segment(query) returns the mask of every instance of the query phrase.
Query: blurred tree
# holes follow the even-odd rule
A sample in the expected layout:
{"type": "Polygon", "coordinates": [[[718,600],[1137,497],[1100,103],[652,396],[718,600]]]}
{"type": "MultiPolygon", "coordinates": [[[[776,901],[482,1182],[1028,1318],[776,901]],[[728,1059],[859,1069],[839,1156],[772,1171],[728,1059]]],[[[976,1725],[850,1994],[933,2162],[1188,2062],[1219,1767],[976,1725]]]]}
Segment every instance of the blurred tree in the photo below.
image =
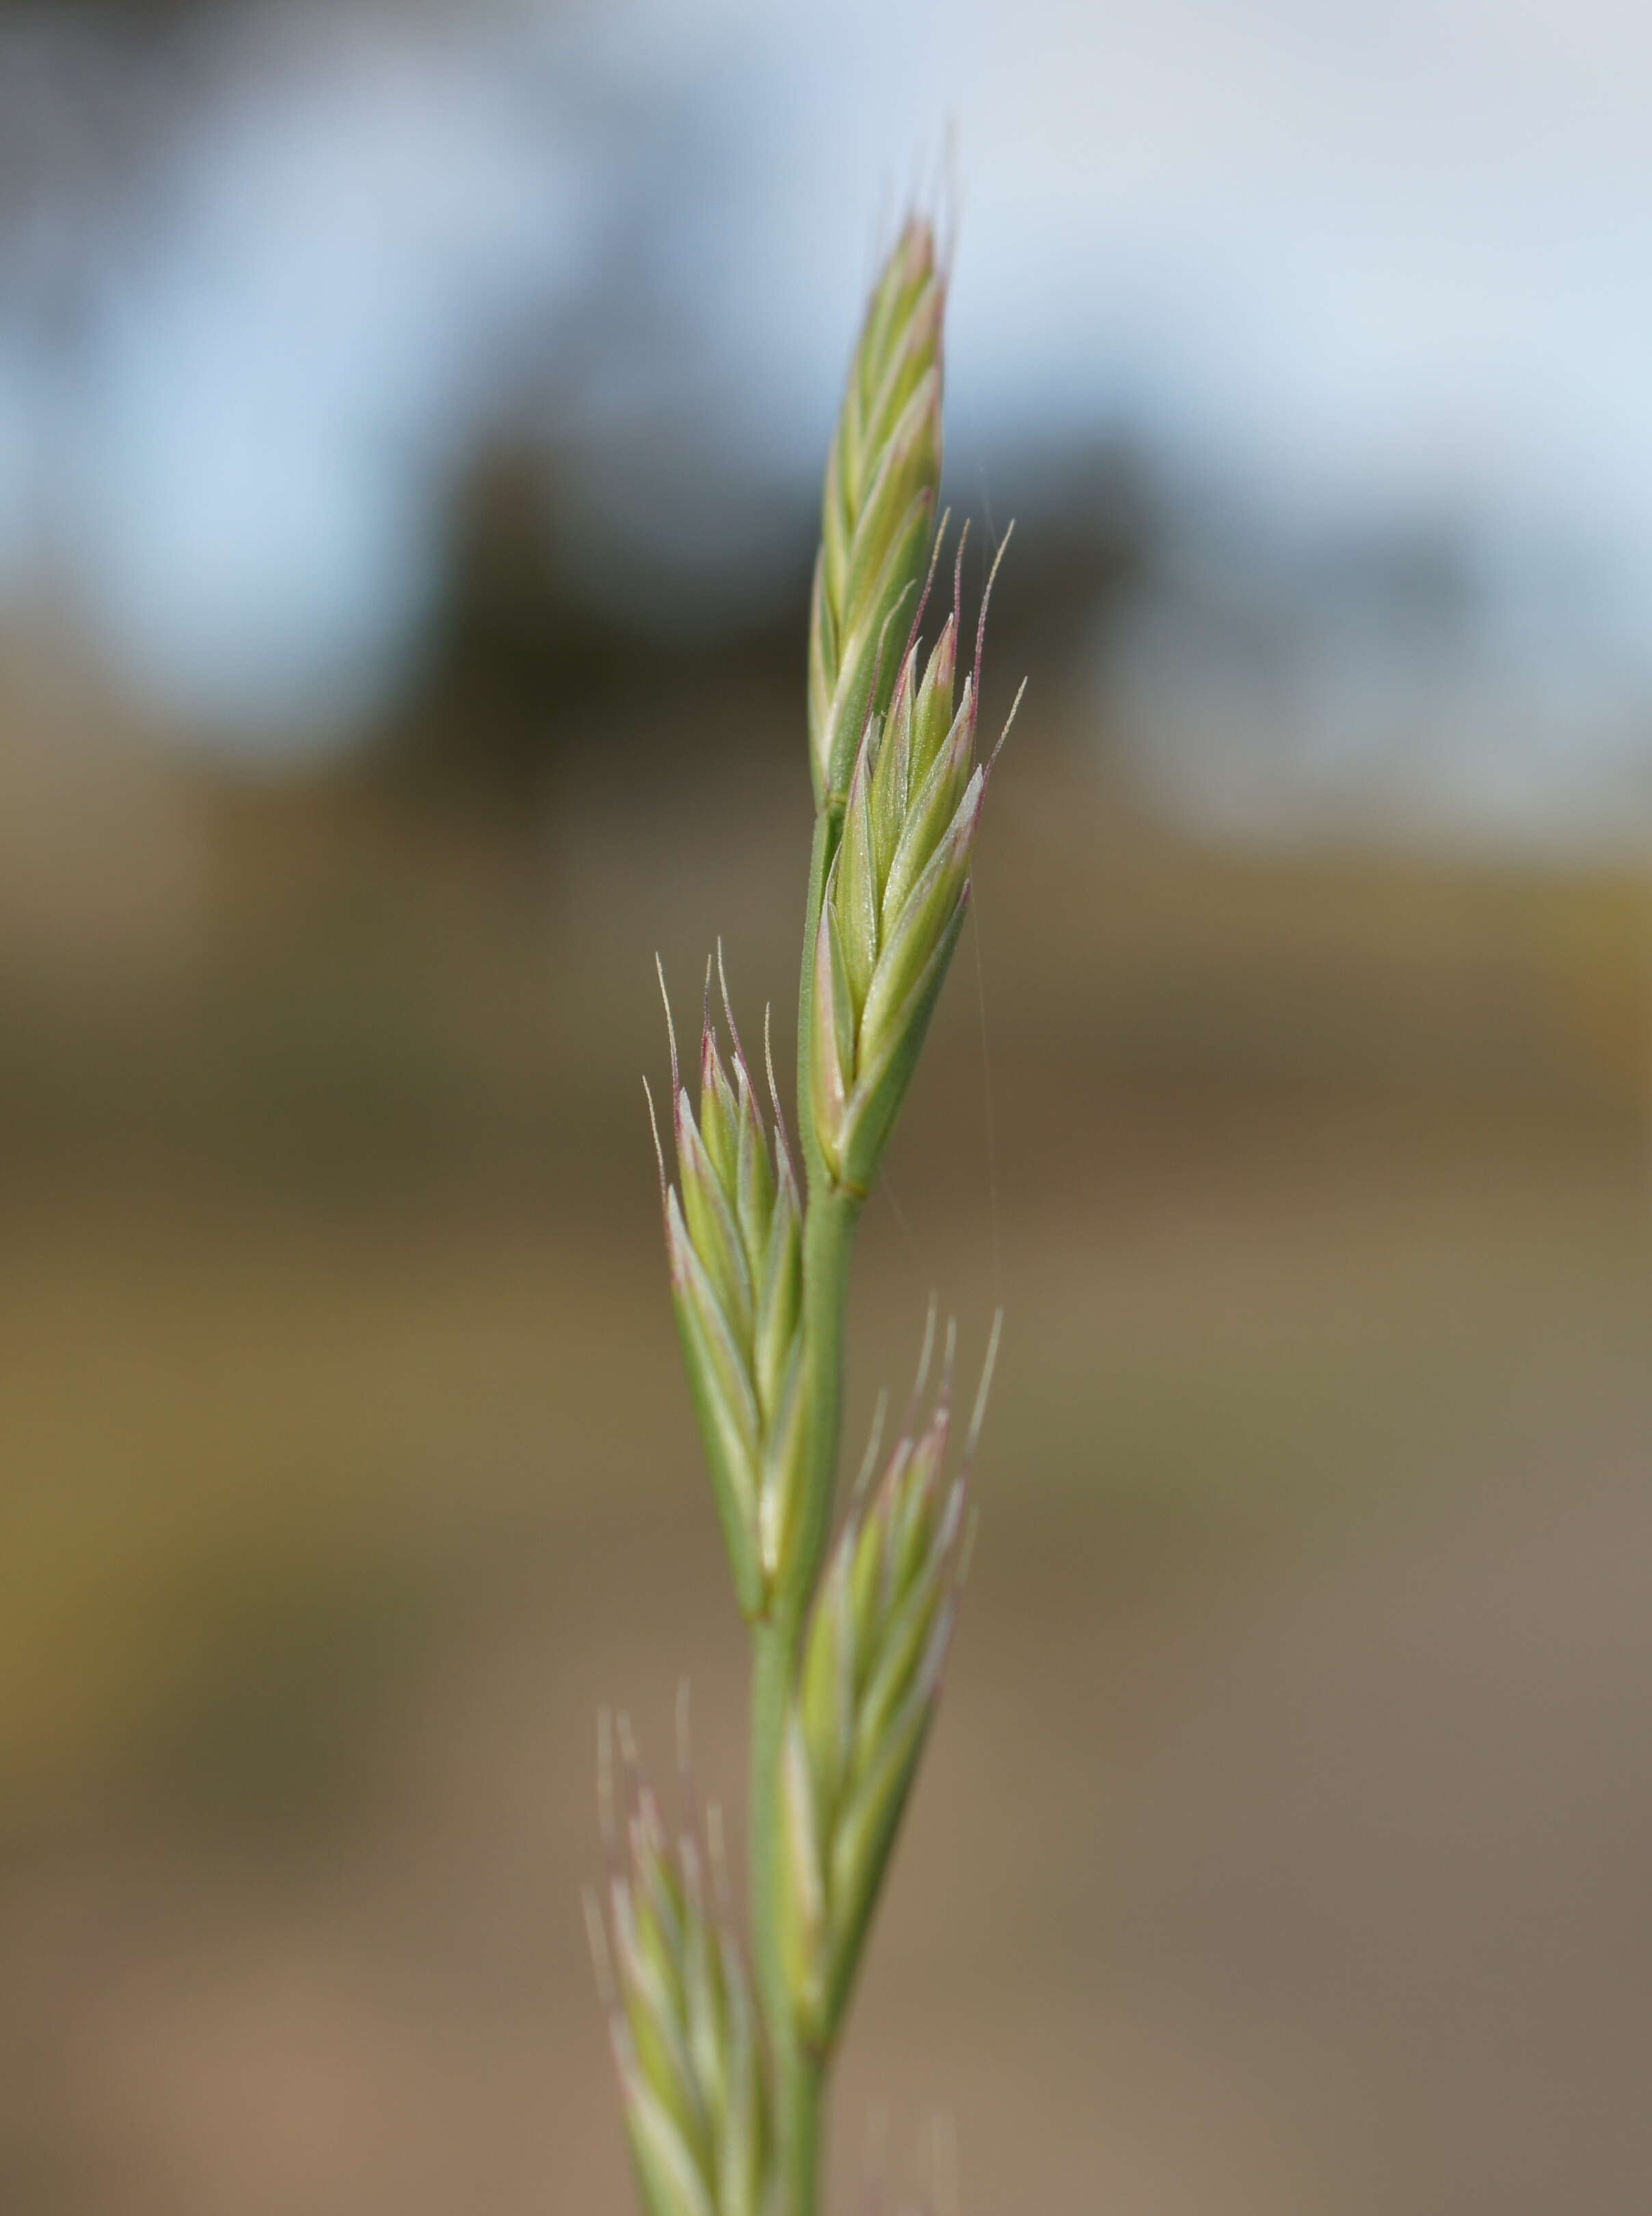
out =
{"type": "MultiPolygon", "coordinates": [[[[441,579],[405,692],[368,743],[368,760],[404,791],[472,807],[531,831],[558,765],[595,743],[625,748],[632,760],[668,747],[690,700],[702,715],[710,701],[751,686],[794,680],[803,649],[801,608],[806,604],[806,559],[799,559],[796,592],[781,604],[765,594],[717,625],[662,630],[642,584],[634,600],[614,590],[610,561],[595,579],[583,524],[589,497],[579,453],[558,458],[540,439],[508,431],[481,442],[454,480],[443,524],[441,579]]],[[[767,742],[767,727],[747,713],[711,719],[724,750],[767,742]]]]}
{"type": "Polygon", "coordinates": [[[533,809],[557,757],[572,747],[592,705],[621,692],[647,693],[663,681],[659,652],[607,610],[582,599],[558,539],[552,466],[542,445],[509,433],[480,445],[455,480],[445,517],[440,583],[406,692],[369,747],[370,755],[408,788],[464,797],[509,816],[533,809]]]}
{"type": "Polygon", "coordinates": [[[170,0],[170,4],[17,4],[0,5],[0,329],[28,391],[33,466],[25,494],[37,597],[48,605],[72,599],[87,422],[93,409],[107,307],[114,275],[132,262],[133,241],[153,215],[154,177],[190,95],[191,66],[174,32],[212,0],[170,0]]]}
{"type": "MultiPolygon", "coordinates": [[[[1159,570],[1166,512],[1146,447],[1122,431],[1078,451],[1028,457],[995,471],[993,508],[1002,506],[1016,517],[1014,541],[996,588],[994,660],[998,672],[1036,672],[1040,699],[1057,711],[1043,718],[1046,729],[1067,727],[1064,708],[1092,710],[1098,688],[1104,683],[1116,625],[1124,611],[1152,586],[1159,570]]],[[[1087,732],[1094,723],[1092,711],[1082,716],[1087,732]]]]}

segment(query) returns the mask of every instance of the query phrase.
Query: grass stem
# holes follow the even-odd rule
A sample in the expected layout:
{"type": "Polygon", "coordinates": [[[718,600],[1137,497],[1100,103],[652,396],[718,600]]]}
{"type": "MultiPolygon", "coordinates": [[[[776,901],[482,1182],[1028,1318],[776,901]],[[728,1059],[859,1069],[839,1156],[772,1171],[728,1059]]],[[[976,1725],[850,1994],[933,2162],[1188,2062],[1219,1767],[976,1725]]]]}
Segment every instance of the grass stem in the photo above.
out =
{"type": "MultiPolygon", "coordinates": [[[[814,1591],[830,1530],[841,1422],[844,1332],[853,1235],[860,1209],[858,1198],[832,1184],[814,1141],[811,1120],[801,1116],[808,1182],[803,1253],[803,1311],[806,1454],[799,1546],[792,1573],[768,1617],[754,1626],[750,1747],[750,1894],[754,1951],[761,1998],[775,2057],[778,2133],[786,2216],[813,2216],[817,2203],[823,2068],[797,2039],[780,1944],[780,1860],[785,1850],[782,1770],[786,1718],[809,1598],[814,1591]]],[[[806,1100],[814,942],[840,815],[829,803],[817,816],[808,894],[799,1000],[799,1100],[806,1100]]]]}

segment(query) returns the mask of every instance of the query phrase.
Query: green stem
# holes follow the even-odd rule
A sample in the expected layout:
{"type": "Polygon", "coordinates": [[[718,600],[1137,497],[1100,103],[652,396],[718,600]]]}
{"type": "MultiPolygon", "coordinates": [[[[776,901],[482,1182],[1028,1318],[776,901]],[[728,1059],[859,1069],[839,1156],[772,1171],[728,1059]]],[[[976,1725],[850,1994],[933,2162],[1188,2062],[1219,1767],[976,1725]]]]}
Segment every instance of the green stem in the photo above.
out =
{"type": "Polygon", "coordinates": [[[823,2063],[802,2050],[795,2034],[780,1943],[780,1908],[784,1834],[783,1757],[786,1714],[805,1618],[829,1534],[841,1416],[844,1327],[849,1263],[860,1202],[842,1189],[825,1186],[811,1192],[805,1216],[804,1249],[804,1382],[808,1459],[804,1480],[804,1520],[795,1572],[768,1617],[754,1624],[750,1762],[750,1862],[752,1928],[757,1972],[776,2065],[777,2127],[786,2194],[781,2216],[813,2216],[823,2063]]]}
{"type": "Polygon", "coordinates": [[[816,815],[806,907],[798,1001],[797,1111],[810,1194],[829,1181],[816,1136],[812,1112],[811,1050],[816,945],[827,875],[841,835],[842,806],[828,802],[816,815]]]}
{"type": "Polygon", "coordinates": [[[781,2179],[785,2216],[817,2216],[821,2166],[821,2131],[826,2072],[825,2065],[812,2055],[794,2048],[783,2065],[778,2083],[784,2129],[781,2143],[781,2179]]]}
{"type": "Polygon", "coordinates": [[[749,1869],[752,1937],[761,2000],[777,2056],[782,2053],[789,2016],[779,1929],[779,1861],[783,1850],[782,1764],[786,1718],[798,1628],[792,1620],[770,1617],[754,1623],[749,1760],[750,1809],[749,1869]]]}
{"type": "Polygon", "coordinates": [[[797,2039],[781,1951],[780,1911],[784,1833],[783,1764],[786,1714],[808,1609],[829,1536],[841,1420],[844,1330],[850,1257],[860,1201],[830,1181],[815,1140],[811,1113],[809,1058],[814,946],[827,871],[835,845],[841,811],[827,807],[817,817],[811,869],[799,1001],[798,1109],[808,1186],[804,1230],[803,1303],[805,1466],[801,1474],[802,1519],[797,1556],[767,1616],[753,1625],[749,1843],[752,1930],[757,1973],[775,2062],[776,2122],[783,2192],[780,2216],[814,2216],[817,2204],[821,2109],[827,2066],[797,2039]]]}
{"type": "Polygon", "coordinates": [[[779,1944],[779,1854],[783,1851],[780,1761],[797,1634],[792,1626],[773,1621],[756,1626],[752,1708],[752,1914],[763,2002],[774,2057],[774,2126],[781,2192],[774,2216],[816,2216],[819,2185],[821,2112],[825,2067],[796,2037],[779,1944]]]}
{"type": "Polygon", "coordinates": [[[799,1617],[814,1593],[830,1532],[842,1414],[845,1330],[850,1263],[861,1199],[846,1188],[823,1183],[811,1191],[806,1208],[803,1246],[804,1382],[808,1460],[804,1480],[802,1521],[792,1581],[799,1617]]]}

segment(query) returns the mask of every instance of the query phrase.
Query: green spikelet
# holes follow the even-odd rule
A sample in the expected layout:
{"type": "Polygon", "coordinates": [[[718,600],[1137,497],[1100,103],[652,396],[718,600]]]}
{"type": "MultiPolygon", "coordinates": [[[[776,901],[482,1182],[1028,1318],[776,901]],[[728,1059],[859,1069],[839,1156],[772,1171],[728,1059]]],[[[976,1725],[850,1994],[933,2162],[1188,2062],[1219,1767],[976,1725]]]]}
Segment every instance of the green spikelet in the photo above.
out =
{"type": "Polygon", "coordinates": [[[941,461],[942,341],[946,286],[930,224],[915,216],[908,221],[879,277],[858,343],[825,476],[821,546],[814,579],[809,656],[809,716],[817,803],[841,802],[867,713],[886,704],[926,564],[937,501],[941,461]]]}
{"type": "MultiPolygon", "coordinates": [[[[771,2155],[767,2063],[747,1971],[726,1918],[710,1897],[706,1854],[693,1833],[670,1837],[651,1790],[641,1781],[622,1725],[631,1803],[623,1840],[612,1838],[607,1913],[590,1903],[593,1943],[609,2010],[611,2035],[633,2159],[650,2216],[762,2216],[767,2203],[771,2155]]],[[[605,1718],[602,1764],[605,1806],[611,1811],[611,1764],[605,1718]]]]}
{"type": "Polygon", "coordinates": [[[783,1948],[787,1985],[800,2038],[817,2053],[828,2050],[840,2027],[868,1922],[932,1717],[954,1610],[965,1486],[942,1475],[950,1418],[946,1384],[924,1427],[899,1439],[875,1487],[850,1515],[822,1580],[808,1628],[786,1733],[783,1948]]]}
{"type": "Polygon", "coordinates": [[[869,715],[855,757],[840,840],[828,875],[814,947],[809,1108],[822,1158],[835,1182],[859,1194],[868,1190],[915,1065],[966,910],[971,860],[986,785],[986,766],[975,760],[980,649],[955,700],[958,619],[954,610],[926,659],[915,642],[901,665],[886,713],[869,715]]]}
{"type": "Polygon", "coordinates": [[[679,1074],[673,1040],[673,1124],[678,1183],[665,1189],[666,1234],[673,1296],[687,1370],[712,1474],[740,1604],[749,1617],[761,1615],[789,1560],[794,1531],[801,1419],[801,1208],[798,1185],[776,1105],[772,1135],[733,1025],[724,984],[723,1000],[730,1046],[725,1058],[708,1005],[702,1032],[699,1116],[679,1074]]]}

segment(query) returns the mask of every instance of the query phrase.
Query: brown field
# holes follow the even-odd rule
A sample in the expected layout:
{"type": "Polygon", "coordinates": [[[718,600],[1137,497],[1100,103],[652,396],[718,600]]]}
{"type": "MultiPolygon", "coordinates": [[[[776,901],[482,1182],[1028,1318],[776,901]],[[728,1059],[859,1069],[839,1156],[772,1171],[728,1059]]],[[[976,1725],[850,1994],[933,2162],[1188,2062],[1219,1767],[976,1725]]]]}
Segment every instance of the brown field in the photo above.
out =
{"type": "MultiPolygon", "coordinates": [[[[877,2110],[903,2151],[936,2110],[953,2120],[970,2216],[1092,2207],[1119,2216],[1635,2213],[1652,2165],[1643,1892],[1652,1831],[1652,1465],[1643,901],[1633,883],[1564,872],[1200,854],[1036,756],[1005,799],[923,1093],[865,1236],[855,1329],[856,1407],[906,1373],[931,1287],[959,1308],[971,1350],[1002,1300],[1006,1353],[980,1480],[982,1526],[945,1714],[854,2026],[839,2100],[841,2207],[877,2110]]],[[[598,1862],[590,1773],[596,1704],[626,1703],[663,1759],[677,1677],[692,1680],[700,1768],[737,1800],[742,1658],[675,1363],[637,1072],[662,1066],[648,960],[662,946],[687,1010],[703,944],[720,924],[743,1003],[787,994],[796,852],[779,778],[728,815],[662,773],[649,797],[597,754],[564,793],[535,865],[324,794],[200,798],[194,936],[169,932],[142,987],[83,994],[35,923],[12,947],[0,1290],[0,1948],[1,2206],[32,2216],[410,2216],[629,2206],[577,1898],[598,1862]]]]}

